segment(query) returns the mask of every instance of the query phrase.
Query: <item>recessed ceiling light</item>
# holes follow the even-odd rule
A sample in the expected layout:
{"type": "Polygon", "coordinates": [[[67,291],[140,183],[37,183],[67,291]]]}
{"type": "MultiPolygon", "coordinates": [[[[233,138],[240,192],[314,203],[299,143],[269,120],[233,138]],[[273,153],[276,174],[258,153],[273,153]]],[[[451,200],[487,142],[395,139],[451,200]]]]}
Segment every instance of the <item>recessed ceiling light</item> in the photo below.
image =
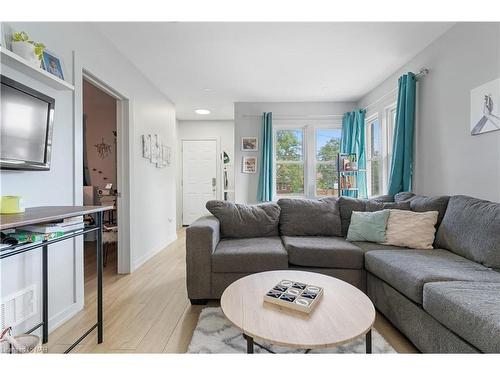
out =
{"type": "Polygon", "coordinates": [[[204,88],[203,91],[207,92],[211,92],[214,90],[210,88],[204,88]]]}
{"type": "Polygon", "coordinates": [[[195,113],[202,115],[206,115],[210,114],[210,110],[204,109],[199,109],[195,110],[195,113]]]}

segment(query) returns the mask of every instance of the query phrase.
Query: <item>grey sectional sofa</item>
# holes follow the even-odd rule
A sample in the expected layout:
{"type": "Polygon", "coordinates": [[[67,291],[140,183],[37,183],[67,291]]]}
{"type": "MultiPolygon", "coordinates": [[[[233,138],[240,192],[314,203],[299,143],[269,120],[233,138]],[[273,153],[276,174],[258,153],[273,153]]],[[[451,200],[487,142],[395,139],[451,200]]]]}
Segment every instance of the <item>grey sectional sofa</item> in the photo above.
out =
{"type": "Polygon", "coordinates": [[[500,204],[463,196],[424,197],[409,193],[401,193],[394,196],[385,196],[370,201],[343,197],[314,200],[282,199],[277,202],[255,206],[236,205],[225,202],[211,201],[207,206],[214,215],[201,218],[187,228],[186,242],[187,280],[188,295],[193,303],[202,303],[209,299],[218,299],[229,284],[248,274],[270,270],[295,269],[323,273],[346,281],[366,292],[380,312],[385,316],[423,352],[443,353],[491,352],[500,353],[500,204]],[[439,211],[439,215],[434,250],[418,250],[364,242],[351,243],[345,240],[352,211],[375,211],[385,208],[407,209],[415,211],[439,211]]]}

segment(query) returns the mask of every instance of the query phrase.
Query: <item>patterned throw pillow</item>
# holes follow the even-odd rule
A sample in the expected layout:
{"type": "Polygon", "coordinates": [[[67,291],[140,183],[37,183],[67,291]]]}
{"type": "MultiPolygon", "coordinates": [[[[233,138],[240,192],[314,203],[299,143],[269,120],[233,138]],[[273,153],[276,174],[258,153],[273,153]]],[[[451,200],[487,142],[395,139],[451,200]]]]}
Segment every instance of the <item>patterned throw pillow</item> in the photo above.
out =
{"type": "Polygon", "coordinates": [[[417,212],[402,210],[395,210],[391,209],[387,224],[386,237],[384,244],[419,249],[433,249],[433,245],[436,230],[435,225],[439,215],[438,211],[417,212]]]}

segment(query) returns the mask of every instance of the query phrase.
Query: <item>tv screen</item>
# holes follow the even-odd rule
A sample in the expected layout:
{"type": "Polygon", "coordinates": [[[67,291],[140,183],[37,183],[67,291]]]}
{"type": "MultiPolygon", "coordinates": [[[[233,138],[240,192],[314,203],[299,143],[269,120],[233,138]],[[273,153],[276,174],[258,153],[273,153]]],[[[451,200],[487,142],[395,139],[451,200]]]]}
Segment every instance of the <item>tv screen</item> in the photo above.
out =
{"type": "Polygon", "coordinates": [[[1,76],[0,103],[1,107],[0,138],[1,142],[0,155],[0,165],[2,169],[15,169],[46,170],[50,169],[52,127],[55,104],[55,100],[41,93],[4,76],[1,76]]]}

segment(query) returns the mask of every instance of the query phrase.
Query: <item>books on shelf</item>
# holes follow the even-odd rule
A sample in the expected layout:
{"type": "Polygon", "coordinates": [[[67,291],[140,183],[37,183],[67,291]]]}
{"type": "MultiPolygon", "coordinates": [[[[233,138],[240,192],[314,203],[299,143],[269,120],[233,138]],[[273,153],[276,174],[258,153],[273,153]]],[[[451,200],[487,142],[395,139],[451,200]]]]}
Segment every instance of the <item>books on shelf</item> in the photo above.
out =
{"type": "Polygon", "coordinates": [[[84,228],[83,216],[74,217],[65,219],[59,222],[56,222],[44,224],[31,225],[25,226],[19,229],[27,232],[40,233],[46,234],[51,233],[63,232],[63,233],[80,229],[84,228]]]}
{"type": "Polygon", "coordinates": [[[357,189],[357,174],[349,174],[345,175],[340,175],[339,183],[341,191],[342,190],[346,190],[353,189],[351,190],[357,189]]]}
{"type": "Polygon", "coordinates": [[[340,172],[351,171],[358,171],[358,167],[357,154],[353,153],[351,154],[339,154],[339,170],[340,172]]]}

